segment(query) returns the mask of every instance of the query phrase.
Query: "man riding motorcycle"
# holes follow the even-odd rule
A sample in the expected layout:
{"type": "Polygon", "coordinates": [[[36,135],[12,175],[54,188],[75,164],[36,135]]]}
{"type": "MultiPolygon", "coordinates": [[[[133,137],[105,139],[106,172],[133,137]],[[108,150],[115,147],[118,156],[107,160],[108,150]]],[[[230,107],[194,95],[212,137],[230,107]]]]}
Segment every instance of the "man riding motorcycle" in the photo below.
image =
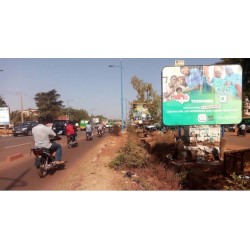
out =
{"type": "Polygon", "coordinates": [[[89,121],[86,126],[86,137],[87,139],[87,135],[90,134],[90,138],[93,138],[93,128],[91,124],[90,123],[89,121]]]}
{"type": "Polygon", "coordinates": [[[103,125],[100,123],[99,122],[97,129],[97,131],[98,135],[102,135],[103,133],[103,125]]]}
{"type": "Polygon", "coordinates": [[[68,121],[68,123],[66,127],[67,145],[68,143],[69,145],[70,137],[73,139],[73,142],[76,142],[76,129],[72,122],[73,121],[68,121]]]}
{"type": "Polygon", "coordinates": [[[54,141],[52,143],[50,140],[51,137],[55,137],[56,135],[56,133],[49,127],[45,125],[46,123],[46,118],[41,116],[38,119],[38,125],[32,128],[32,132],[34,139],[36,148],[45,148],[50,150],[54,150],[56,151],[55,158],[55,163],[58,165],[64,164],[66,162],[61,160],[62,158],[62,146],[54,141]]]}
{"type": "Polygon", "coordinates": [[[242,123],[239,128],[237,134],[238,135],[244,135],[245,137],[246,133],[246,125],[243,123],[242,123]]]}

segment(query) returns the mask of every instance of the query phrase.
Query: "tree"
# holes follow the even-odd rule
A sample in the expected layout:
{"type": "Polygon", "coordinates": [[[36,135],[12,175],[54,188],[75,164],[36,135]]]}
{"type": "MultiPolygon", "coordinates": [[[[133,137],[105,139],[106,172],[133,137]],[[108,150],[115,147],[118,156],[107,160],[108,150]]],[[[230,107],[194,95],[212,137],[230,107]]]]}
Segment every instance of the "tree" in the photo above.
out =
{"type": "Polygon", "coordinates": [[[137,100],[134,101],[139,103],[141,102],[146,104],[148,108],[148,110],[154,122],[160,122],[161,120],[161,98],[153,88],[151,83],[146,83],[142,80],[138,78],[134,75],[131,79],[131,83],[133,87],[137,92],[137,100]]]}
{"type": "Polygon", "coordinates": [[[17,111],[14,111],[10,113],[10,119],[12,124],[16,125],[21,122],[21,112],[17,111]]]}
{"type": "Polygon", "coordinates": [[[70,120],[78,123],[81,121],[79,120],[89,120],[90,118],[90,117],[87,111],[83,109],[74,109],[70,108],[69,111],[67,108],[63,108],[65,109],[62,109],[60,115],[68,115],[68,110],[69,112],[69,114],[70,120]]]}
{"type": "Polygon", "coordinates": [[[40,92],[36,94],[34,100],[35,100],[39,115],[45,116],[50,115],[54,117],[57,117],[60,113],[62,108],[64,107],[63,102],[62,100],[57,100],[61,97],[60,96],[55,89],[53,89],[47,92],[40,92]]]}
{"type": "Polygon", "coordinates": [[[3,98],[0,96],[0,107],[7,107],[7,105],[3,98]]]}

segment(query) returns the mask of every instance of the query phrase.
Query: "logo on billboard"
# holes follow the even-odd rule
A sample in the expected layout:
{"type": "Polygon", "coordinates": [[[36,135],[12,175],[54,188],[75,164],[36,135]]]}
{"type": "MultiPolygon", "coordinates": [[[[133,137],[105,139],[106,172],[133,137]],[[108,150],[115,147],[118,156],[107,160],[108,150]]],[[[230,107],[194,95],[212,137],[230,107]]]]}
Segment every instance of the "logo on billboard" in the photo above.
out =
{"type": "Polygon", "coordinates": [[[207,120],[206,114],[199,114],[198,117],[198,122],[206,122],[207,120]]]}

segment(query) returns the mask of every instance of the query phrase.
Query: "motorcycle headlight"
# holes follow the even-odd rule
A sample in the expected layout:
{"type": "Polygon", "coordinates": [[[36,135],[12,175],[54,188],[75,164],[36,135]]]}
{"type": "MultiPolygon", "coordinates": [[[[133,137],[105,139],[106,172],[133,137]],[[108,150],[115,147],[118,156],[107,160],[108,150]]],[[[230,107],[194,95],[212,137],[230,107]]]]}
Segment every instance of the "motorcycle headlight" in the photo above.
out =
{"type": "Polygon", "coordinates": [[[22,128],[22,132],[23,131],[27,130],[27,128],[22,128]]]}

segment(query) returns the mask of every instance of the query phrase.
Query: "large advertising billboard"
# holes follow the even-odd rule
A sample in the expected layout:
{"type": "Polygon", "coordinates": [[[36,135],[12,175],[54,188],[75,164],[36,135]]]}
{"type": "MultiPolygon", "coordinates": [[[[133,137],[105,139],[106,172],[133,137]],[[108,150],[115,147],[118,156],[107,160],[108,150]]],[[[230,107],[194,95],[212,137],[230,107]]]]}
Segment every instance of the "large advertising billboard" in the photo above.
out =
{"type": "Polygon", "coordinates": [[[10,107],[0,107],[0,125],[9,125],[10,123],[9,108],[10,107]]]}
{"type": "Polygon", "coordinates": [[[193,66],[165,67],[162,71],[162,116],[163,124],[167,126],[180,125],[202,125],[225,124],[236,124],[241,122],[242,118],[242,69],[240,65],[211,65],[209,66],[193,66]]]}

